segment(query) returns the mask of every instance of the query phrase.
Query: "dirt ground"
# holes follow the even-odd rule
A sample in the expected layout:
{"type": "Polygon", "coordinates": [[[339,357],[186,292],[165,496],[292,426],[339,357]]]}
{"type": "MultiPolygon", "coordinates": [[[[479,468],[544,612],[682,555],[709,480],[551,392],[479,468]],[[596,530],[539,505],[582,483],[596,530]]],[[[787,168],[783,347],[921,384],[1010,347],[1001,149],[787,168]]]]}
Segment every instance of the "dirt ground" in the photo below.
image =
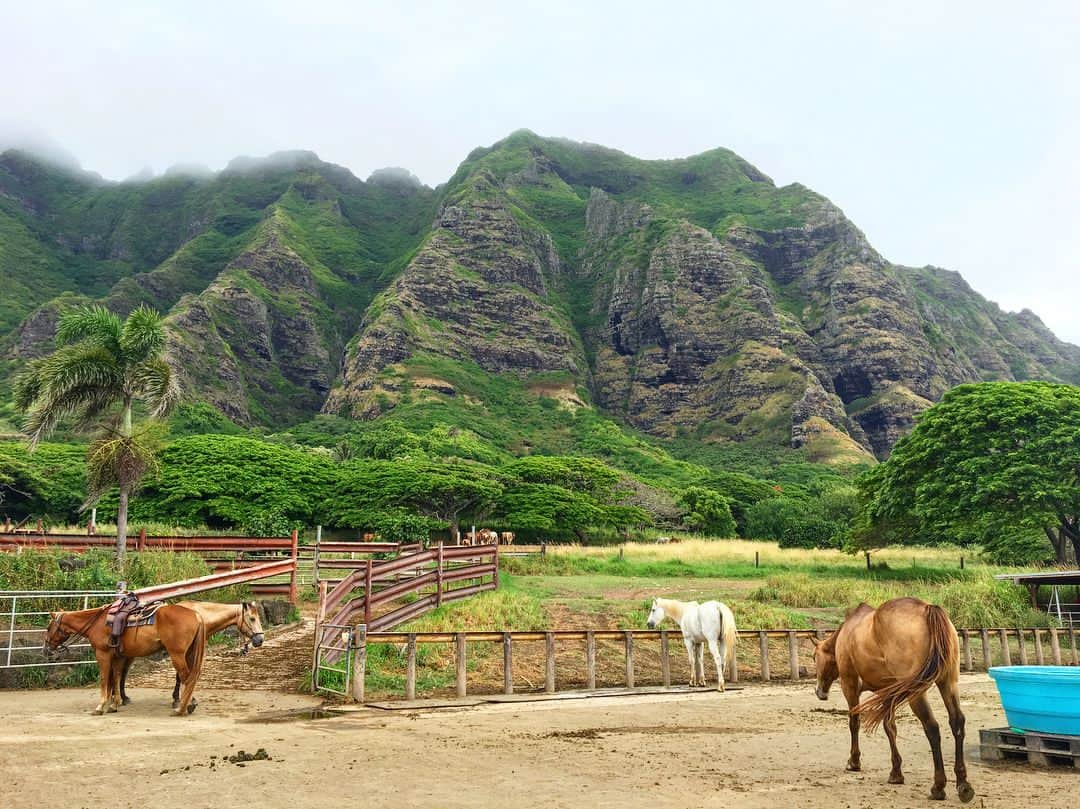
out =
{"type": "MultiPolygon", "coordinates": [[[[489,705],[452,709],[361,710],[332,718],[282,718],[283,713],[309,710],[318,704],[306,696],[263,690],[203,689],[197,713],[182,719],[168,715],[167,695],[162,689],[132,688],[133,704],[110,716],[90,716],[96,689],[0,691],[0,770],[3,774],[2,805],[11,809],[26,807],[301,807],[319,802],[370,807],[725,807],[802,807],[839,809],[929,806],[930,756],[921,728],[908,713],[899,720],[906,785],[885,785],[889,767],[888,744],[880,731],[863,740],[863,773],[846,773],[847,728],[838,693],[826,704],[815,699],[810,685],[750,685],[739,691],[628,696],[489,705]],[[228,757],[262,748],[271,758],[230,764],[228,757]]],[[[999,727],[1005,721],[989,678],[971,674],[962,681],[963,706],[967,714],[970,779],[978,795],[971,807],[1075,807],[1079,773],[985,764],[978,759],[978,727],[999,727]]],[[[958,804],[952,784],[950,748],[948,803],[958,804]]]]}

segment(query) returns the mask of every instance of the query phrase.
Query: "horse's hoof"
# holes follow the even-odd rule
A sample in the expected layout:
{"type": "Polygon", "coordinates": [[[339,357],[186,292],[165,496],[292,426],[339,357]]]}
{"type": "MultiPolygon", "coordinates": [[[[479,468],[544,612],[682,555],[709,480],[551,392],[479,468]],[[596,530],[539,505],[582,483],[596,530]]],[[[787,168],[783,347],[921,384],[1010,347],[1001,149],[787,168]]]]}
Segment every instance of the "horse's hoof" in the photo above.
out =
{"type": "Polygon", "coordinates": [[[195,711],[197,707],[197,703],[193,701],[187,706],[187,714],[190,715],[195,711]]]}
{"type": "Polygon", "coordinates": [[[861,765],[858,763],[853,763],[849,762],[846,767],[846,771],[853,772],[861,772],[861,765]]]}
{"type": "Polygon", "coordinates": [[[887,783],[892,784],[900,785],[905,783],[904,775],[900,774],[891,774],[889,778],[887,783]]]}
{"type": "Polygon", "coordinates": [[[932,800],[945,800],[946,796],[944,788],[936,787],[932,787],[929,797],[932,800]]]}
{"type": "Polygon", "coordinates": [[[131,704],[132,700],[128,697],[125,696],[122,700],[121,704],[125,706],[131,704]]]}
{"type": "Polygon", "coordinates": [[[969,802],[975,797],[975,792],[971,786],[971,785],[965,782],[957,786],[958,797],[964,804],[969,802]]]}
{"type": "Polygon", "coordinates": [[[180,707],[180,705],[179,700],[174,700],[172,704],[172,707],[174,711],[178,711],[180,707]]]}
{"type": "Polygon", "coordinates": [[[90,713],[93,715],[101,715],[103,714],[103,710],[99,707],[100,708],[96,708],[90,713]]]}

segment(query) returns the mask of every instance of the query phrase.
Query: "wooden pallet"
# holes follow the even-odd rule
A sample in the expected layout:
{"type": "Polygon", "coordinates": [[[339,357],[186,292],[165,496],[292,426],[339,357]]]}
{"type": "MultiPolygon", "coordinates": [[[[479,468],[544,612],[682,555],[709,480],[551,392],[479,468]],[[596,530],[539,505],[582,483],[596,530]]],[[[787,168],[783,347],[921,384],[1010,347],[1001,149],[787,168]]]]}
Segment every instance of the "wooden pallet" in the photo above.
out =
{"type": "Polygon", "coordinates": [[[1026,731],[1015,731],[1008,727],[993,729],[980,729],[980,758],[986,761],[1012,761],[1023,762],[1042,767],[1066,767],[1080,770],[1080,736],[1072,736],[1048,734],[1026,731]]]}

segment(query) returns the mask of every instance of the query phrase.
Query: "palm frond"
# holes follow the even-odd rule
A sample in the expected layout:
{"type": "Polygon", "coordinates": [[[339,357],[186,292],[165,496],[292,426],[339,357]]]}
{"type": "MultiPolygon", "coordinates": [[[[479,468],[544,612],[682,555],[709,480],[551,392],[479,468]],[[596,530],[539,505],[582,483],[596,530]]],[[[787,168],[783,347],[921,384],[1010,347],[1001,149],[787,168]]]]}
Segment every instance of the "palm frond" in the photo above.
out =
{"type": "Polygon", "coordinates": [[[157,453],[159,446],[159,439],[155,431],[142,430],[130,437],[109,435],[97,440],[91,445],[87,458],[87,484],[88,496],[84,507],[91,505],[113,486],[126,486],[134,490],[147,474],[156,474],[158,468],[157,453]]]}
{"type": "Polygon", "coordinates": [[[99,305],[81,307],[64,312],[59,319],[55,341],[60,345],[66,345],[86,340],[105,347],[115,354],[119,353],[122,324],[118,315],[99,305]]]}
{"type": "Polygon", "coordinates": [[[163,359],[153,359],[141,363],[133,369],[132,378],[136,394],[150,409],[150,415],[155,418],[165,416],[180,400],[180,389],[176,377],[167,361],[163,359]]]}
{"type": "Polygon", "coordinates": [[[161,315],[150,307],[142,305],[129,314],[122,326],[119,343],[125,359],[129,363],[139,363],[158,355],[165,346],[165,338],[161,315]]]}
{"type": "Polygon", "coordinates": [[[19,410],[24,412],[30,409],[40,394],[42,384],[41,375],[41,370],[44,360],[41,358],[29,361],[24,368],[15,378],[13,384],[13,394],[15,407],[19,410]]]}
{"type": "Polygon", "coordinates": [[[27,411],[22,430],[27,435],[32,449],[66,419],[72,416],[78,424],[85,426],[91,423],[103,410],[116,403],[116,397],[95,387],[69,389],[61,401],[39,400],[27,411]]]}
{"type": "Polygon", "coordinates": [[[89,344],[77,344],[58,349],[43,362],[40,372],[41,384],[39,399],[54,401],[62,400],[68,391],[78,388],[97,387],[103,390],[112,390],[118,398],[124,394],[124,380],[121,368],[112,354],[102,347],[89,344]]]}

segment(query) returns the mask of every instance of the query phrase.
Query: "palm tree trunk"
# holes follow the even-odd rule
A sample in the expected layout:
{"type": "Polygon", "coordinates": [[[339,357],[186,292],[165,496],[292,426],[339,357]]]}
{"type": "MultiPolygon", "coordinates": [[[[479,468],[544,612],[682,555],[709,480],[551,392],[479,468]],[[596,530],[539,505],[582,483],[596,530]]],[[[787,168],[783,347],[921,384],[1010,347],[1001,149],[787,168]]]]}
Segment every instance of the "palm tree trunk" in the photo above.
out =
{"type": "Polygon", "coordinates": [[[123,564],[126,550],[127,532],[127,523],[129,492],[129,488],[125,486],[120,488],[119,492],[117,520],[116,558],[119,564],[123,564]]]}

